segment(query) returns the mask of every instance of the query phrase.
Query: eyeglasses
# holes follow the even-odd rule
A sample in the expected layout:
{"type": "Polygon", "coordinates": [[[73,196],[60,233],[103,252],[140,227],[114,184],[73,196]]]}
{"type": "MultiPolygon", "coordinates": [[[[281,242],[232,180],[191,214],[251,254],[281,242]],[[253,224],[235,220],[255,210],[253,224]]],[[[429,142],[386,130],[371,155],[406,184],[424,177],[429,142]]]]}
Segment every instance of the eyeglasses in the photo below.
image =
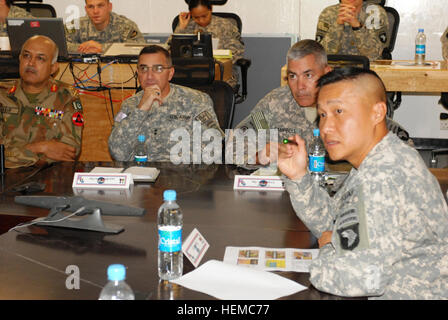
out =
{"type": "Polygon", "coordinates": [[[146,65],[139,65],[137,68],[138,72],[142,74],[147,73],[150,69],[155,73],[162,73],[165,69],[169,69],[173,67],[171,66],[165,66],[157,64],[157,65],[148,66],[146,65]]]}

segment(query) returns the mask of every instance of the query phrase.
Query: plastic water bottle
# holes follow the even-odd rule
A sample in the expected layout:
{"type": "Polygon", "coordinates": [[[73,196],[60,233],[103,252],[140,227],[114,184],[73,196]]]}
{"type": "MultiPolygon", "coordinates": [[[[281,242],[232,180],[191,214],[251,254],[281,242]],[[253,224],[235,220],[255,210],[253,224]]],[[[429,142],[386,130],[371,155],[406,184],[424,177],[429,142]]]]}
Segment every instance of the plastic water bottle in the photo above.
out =
{"type": "Polygon", "coordinates": [[[144,135],[138,135],[138,142],[136,146],[134,159],[137,165],[140,166],[144,166],[145,164],[148,160],[148,156],[145,144],[146,139],[144,135]]]}
{"type": "Polygon", "coordinates": [[[313,132],[314,137],[312,142],[309,148],[309,169],[310,173],[314,180],[318,182],[323,187],[325,183],[325,156],[326,152],[324,146],[320,137],[320,133],[319,129],[314,129],[313,132]]]}
{"type": "Polygon", "coordinates": [[[415,39],[415,64],[419,65],[423,65],[425,63],[426,49],[426,36],[424,33],[424,29],[418,29],[418,33],[415,39]]]}
{"type": "Polygon", "coordinates": [[[106,285],[102,290],[100,294],[99,300],[134,300],[135,298],[134,294],[132,290],[128,284],[124,281],[126,277],[126,270],[124,266],[120,264],[113,264],[108,267],[107,272],[109,282],[106,285]]]}
{"type": "Polygon", "coordinates": [[[164,202],[158,211],[158,232],[159,236],[158,253],[158,272],[161,280],[172,280],[182,276],[183,270],[182,236],[183,219],[183,215],[176,201],[176,191],[172,190],[165,190],[163,195],[164,199],[164,202]]]}

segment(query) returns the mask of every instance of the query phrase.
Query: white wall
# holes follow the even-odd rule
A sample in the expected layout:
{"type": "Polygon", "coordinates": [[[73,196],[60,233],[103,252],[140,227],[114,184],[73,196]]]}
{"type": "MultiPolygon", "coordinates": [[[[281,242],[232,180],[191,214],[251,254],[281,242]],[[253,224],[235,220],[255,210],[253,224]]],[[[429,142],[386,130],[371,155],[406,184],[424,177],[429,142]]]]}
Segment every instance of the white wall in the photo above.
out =
{"type": "MultiPolygon", "coordinates": [[[[214,11],[228,11],[238,13],[243,21],[243,34],[257,34],[264,35],[287,34],[298,35],[301,39],[308,38],[314,38],[318,15],[326,6],[338,3],[338,0],[228,0],[227,5],[215,7],[214,11]]],[[[440,36],[448,25],[446,18],[448,14],[448,0],[387,0],[386,5],[394,7],[400,14],[401,21],[395,49],[393,53],[394,59],[413,59],[414,51],[414,38],[418,28],[424,28],[427,36],[427,59],[440,60],[441,56],[440,36]]],[[[176,14],[187,9],[186,3],[182,0],[112,0],[114,11],[125,15],[134,20],[144,33],[171,33],[171,21],[176,14]]],[[[448,131],[439,131],[439,113],[446,111],[437,103],[440,96],[434,95],[404,95],[402,105],[396,112],[394,118],[407,128],[411,135],[415,137],[436,138],[448,138],[448,131]]],[[[66,18],[74,12],[68,10],[77,7],[84,16],[84,0],[45,0],[56,8],[58,15],[66,18]]],[[[276,73],[273,77],[280,77],[276,73]]]]}

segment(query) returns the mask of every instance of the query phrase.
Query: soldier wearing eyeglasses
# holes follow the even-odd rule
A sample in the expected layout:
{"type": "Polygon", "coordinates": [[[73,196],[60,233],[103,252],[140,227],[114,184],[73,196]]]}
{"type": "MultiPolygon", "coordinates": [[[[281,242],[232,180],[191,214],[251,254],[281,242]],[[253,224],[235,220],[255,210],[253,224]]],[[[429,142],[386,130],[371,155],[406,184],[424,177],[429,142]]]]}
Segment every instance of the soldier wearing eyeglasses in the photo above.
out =
{"type": "Polygon", "coordinates": [[[183,128],[193,137],[193,125],[196,120],[200,124],[202,132],[211,128],[218,130],[219,134],[223,135],[216,116],[211,98],[206,94],[193,89],[169,83],[175,73],[169,52],[160,46],[152,45],[142,49],[138,61],[137,69],[138,77],[142,90],[123,102],[120,112],[116,116],[114,126],[109,138],[109,150],[113,159],[120,161],[132,161],[134,156],[134,150],[138,135],[145,135],[149,161],[170,161],[170,150],[176,145],[177,141],[170,141],[171,132],[176,129],[183,128]]]}

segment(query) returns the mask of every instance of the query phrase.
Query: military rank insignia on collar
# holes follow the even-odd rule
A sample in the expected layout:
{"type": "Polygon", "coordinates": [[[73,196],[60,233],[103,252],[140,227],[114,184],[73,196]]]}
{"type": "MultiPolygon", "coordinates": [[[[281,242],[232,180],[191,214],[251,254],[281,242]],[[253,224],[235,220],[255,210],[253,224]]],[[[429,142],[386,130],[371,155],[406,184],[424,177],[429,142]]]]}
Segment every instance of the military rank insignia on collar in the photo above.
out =
{"type": "Polygon", "coordinates": [[[37,106],[35,108],[35,114],[39,116],[42,116],[54,119],[62,120],[64,113],[64,111],[61,111],[53,109],[45,108],[37,106]]]}
{"type": "Polygon", "coordinates": [[[16,92],[17,88],[15,85],[9,89],[8,94],[11,95],[12,95],[16,92]]]}
{"type": "Polygon", "coordinates": [[[58,88],[59,87],[55,84],[53,84],[50,89],[50,91],[54,93],[55,92],[57,92],[58,88]]]}

